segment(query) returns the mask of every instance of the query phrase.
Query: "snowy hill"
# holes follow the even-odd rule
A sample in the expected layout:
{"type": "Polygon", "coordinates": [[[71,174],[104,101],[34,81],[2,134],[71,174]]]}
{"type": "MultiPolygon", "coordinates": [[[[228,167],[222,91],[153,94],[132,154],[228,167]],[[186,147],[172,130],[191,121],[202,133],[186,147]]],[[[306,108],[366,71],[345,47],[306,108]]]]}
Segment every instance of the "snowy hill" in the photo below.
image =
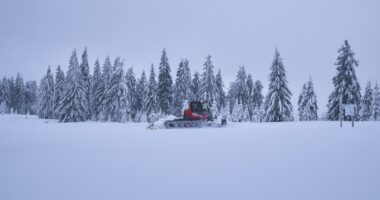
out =
{"type": "Polygon", "coordinates": [[[166,130],[161,129],[153,130],[146,129],[147,124],[86,122],[80,123],[58,123],[53,120],[45,121],[34,116],[16,115],[0,115],[0,199],[8,200],[19,199],[56,199],[165,199],[296,199],[380,199],[380,122],[358,122],[355,128],[351,128],[349,122],[340,129],[338,122],[239,123],[231,123],[223,128],[184,129],[166,130]]]}

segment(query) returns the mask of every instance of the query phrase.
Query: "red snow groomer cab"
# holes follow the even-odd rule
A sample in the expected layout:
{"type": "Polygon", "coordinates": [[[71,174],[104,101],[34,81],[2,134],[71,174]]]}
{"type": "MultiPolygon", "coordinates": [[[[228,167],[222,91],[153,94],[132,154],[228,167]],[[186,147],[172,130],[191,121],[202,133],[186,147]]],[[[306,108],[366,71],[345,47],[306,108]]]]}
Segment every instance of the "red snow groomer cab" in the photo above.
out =
{"type": "Polygon", "coordinates": [[[183,118],[186,120],[208,120],[212,119],[212,113],[211,113],[209,104],[205,102],[195,101],[188,103],[188,107],[183,110],[183,118]]]}
{"type": "Polygon", "coordinates": [[[174,128],[197,127],[201,127],[209,125],[214,125],[221,126],[226,124],[226,117],[224,116],[219,117],[214,119],[214,118],[211,111],[211,107],[209,103],[207,102],[194,101],[187,103],[186,107],[186,102],[182,112],[182,118],[175,119],[166,121],[164,124],[166,128],[174,128]]]}

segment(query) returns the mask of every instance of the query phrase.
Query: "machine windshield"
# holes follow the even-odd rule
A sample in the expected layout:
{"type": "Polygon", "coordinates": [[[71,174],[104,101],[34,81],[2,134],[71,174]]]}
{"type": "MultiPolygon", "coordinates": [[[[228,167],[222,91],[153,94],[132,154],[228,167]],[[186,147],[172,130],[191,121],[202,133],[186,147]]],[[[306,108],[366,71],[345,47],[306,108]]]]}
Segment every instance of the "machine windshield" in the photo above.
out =
{"type": "Polygon", "coordinates": [[[196,113],[203,113],[209,111],[209,105],[206,103],[197,102],[193,102],[192,105],[192,111],[196,113]]]}

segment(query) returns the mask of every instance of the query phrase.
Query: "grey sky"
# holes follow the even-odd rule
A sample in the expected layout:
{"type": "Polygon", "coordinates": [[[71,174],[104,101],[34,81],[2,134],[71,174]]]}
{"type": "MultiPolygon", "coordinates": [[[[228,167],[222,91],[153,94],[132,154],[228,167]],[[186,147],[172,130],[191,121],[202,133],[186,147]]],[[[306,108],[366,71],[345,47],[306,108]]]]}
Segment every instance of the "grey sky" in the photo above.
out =
{"type": "Polygon", "coordinates": [[[39,80],[46,71],[47,66],[51,65],[54,70],[59,63],[66,70],[71,52],[75,47],[80,54],[87,45],[91,66],[98,57],[102,63],[107,54],[113,59],[117,56],[125,57],[127,66],[133,66],[137,75],[143,70],[148,70],[151,62],[158,67],[162,49],[166,47],[173,75],[181,58],[189,58],[191,71],[200,70],[207,54],[213,55],[214,65],[222,70],[226,85],[235,78],[239,65],[245,65],[248,72],[252,74],[255,80],[260,79],[267,90],[269,69],[274,53],[274,47],[278,47],[287,70],[290,87],[293,93],[293,105],[296,109],[296,103],[302,84],[307,81],[309,74],[313,78],[321,111],[325,111],[328,96],[332,89],[331,79],[335,73],[336,50],[340,47],[344,40],[348,39],[359,61],[358,76],[363,89],[368,79],[380,81],[380,1],[376,0],[322,0],[318,1],[312,0],[270,0],[256,1],[252,0],[216,1],[195,0],[189,1],[161,0],[118,1],[36,0],[1,0],[0,5],[0,76],[13,76],[20,71],[25,79],[39,80]]]}

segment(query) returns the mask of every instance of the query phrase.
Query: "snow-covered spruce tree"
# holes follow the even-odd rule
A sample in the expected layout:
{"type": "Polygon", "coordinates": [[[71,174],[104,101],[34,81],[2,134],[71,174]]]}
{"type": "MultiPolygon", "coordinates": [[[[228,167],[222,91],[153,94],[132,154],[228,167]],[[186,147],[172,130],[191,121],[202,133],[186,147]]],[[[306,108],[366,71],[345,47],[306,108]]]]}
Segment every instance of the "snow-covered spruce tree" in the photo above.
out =
{"type": "Polygon", "coordinates": [[[230,115],[232,115],[233,114],[233,110],[237,101],[236,88],[236,84],[235,82],[231,82],[228,90],[227,100],[228,102],[230,115]]]}
{"type": "Polygon", "coordinates": [[[103,121],[108,121],[108,120],[110,113],[108,113],[110,109],[110,105],[106,103],[108,102],[107,98],[108,91],[111,86],[111,81],[113,72],[112,67],[111,60],[109,56],[107,56],[105,60],[103,65],[102,72],[101,80],[102,84],[99,85],[97,97],[101,97],[98,99],[101,101],[100,112],[98,118],[103,121]]]}
{"type": "Polygon", "coordinates": [[[1,94],[0,100],[0,104],[2,104],[2,107],[3,113],[9,113],[10,111],[10,86],[7,78],[5,76],[2,80],[1,89],[2,93],[1,94]]]}
{"type": "Polygon", "coordinates": [[[255,100],[253,100],[255,108],[256,107],[261,107],[263,103],[264,99],[264,97],[262,93],[263,86],[260,80],[258,80],[255,82],[253,98],[255,100]]]}
{"type": "MultiPolygon", "coordinates": [[[[343,45],[338,51],[339,55],[335,64],[337,67],[337,75],[333,79],[334,88],[333,92],[329,95],[327,118],[330,120],[339,120],[340,103],[345,104],[353,104],[360,108],[361,93],[360,92],[360,86],[357,80],[355,69],[358,65],[358,61],[354,57],[355,53],[352,51],[350,46],[347,40],[345,40],[343,45]]],[[[350,120],[350,117],[345,117],[345,120],[350,120]]]]}
{"type": "Polygon", "coordinates": [[[305,97],[306,89],[306,84],[303,84],[302,87],[300,94],[298,98],[298,109],[299,121],[307,121],[303,118],[305,117],[304,108],[302,105],[303,103],[303,98],[305,97]]]}
{"type": "Polygon", "coordinates": [[[226,105],[226,95],[224,89],[224,83],[222,77],[221,71],[219,68],[217,75],[216,74],[215,89],[215,93],[216,99],[215,97],[217,111],[219,112],[223,111],[222,110],[226,105]]]}
{"type": "Polygon", "coordinates": [[[236,91],[237,102],[238,104],[242,104],[244,109],[246,107],[248,99],[247,87],[246,83],[247,85],[246,79],[247,81],[247,76],[245,71],[245,67],[244,66],[240,66],[239,69],[238,74],[237,74],[235,83],[236,91]]]}
{"type": "Polygon", "coordinates": [[[15,112],[14,113],[15,101],[16,103],[15,98],[16,98],[15,95],[15,82],[14,77],[12,77],[8,79],[9,93],[8,91],[9,97],[9,105],[7,106],[10,114],[14,114],[15,112]]]}
{"type": "Polygon", "coordinates": [[[171,75],[171,71],[166,53],[166,52],[165,48],[162,53],[161,62],[160,61],[158,80],[158,94],[161,113],[165,115],[171,114],[173,109],[173,83],[171,75]]]}
{"type": "Polygon", "coordinates": [[[54,78],[49,65],[46,74],[41,81],[40,84],[38,95],[38,116],[43,119],[53,119],[54,117],[54,78]]]}
{"type": "MultiPolygon", "coordinates": [[[[238,73],[236,77],[235,86],[236,92],[237,104],[241,104],[242,106],[242,110],[239,112],[246,112],[248,101],[247,81],[247,77],[244,66],[240,66],[239,69],[238,73]]],[[[239,122],[240,121],[244,121],[248,119],[250,117],[243,117],[245,118],[240,118],[239,122]]],[[[240,116],[243,114],[239,114],[240,116]]]]}
{"type": "Polygon", "coordinates": [[[0,114],[4,114],[6,109],[5,104],[3,100],[3,85],[1,84],[3,84],[0,80],[0,114]]]}
{"type": "Polygon", "coordinates": [[[240,104],[235,103],[233,106],[231,106],[230,116],[229,120],[232,122],[239,122],[239,114],[241,110],[242,112],[242,105],[240,104]]]}
{"type": "Polygon", "coordinates": [[[183,101],[185,100],[189,100],[190,96],[190,92],[191,78],[190,70],[188,65],[188,61],[186,58],[185,60],[181,60],[181,61],[177,70],[176,78],[175,82],[174,91],[174,115],[179,116],[181,116],[182,113],[181,113],[183,105],[183,101]]]}
{"type": "Polygon", "coordinates": [[[271,72],[269,76],[269,84],[268,93],[265,100],[265,121],[270,122],[274,122],[289,121],[293,120],[292,105],[290,100],[292,94],[288,88],[287,84],[288,82],[286,76],[286,72],[279,53],[276,48],[273,62],[271,68],[270,67],[271,72]]]}
{"type": "Polygon", "coordinates": [[[60,114],[59,110],[59,106],[61,102],[63,95],[64,90],[65,74],[64,72],[59,65],[58,65],[55,76],[54,97],[54,114],[55,118],[58,118],[60,114]]]}
{"type": "Polygon", "coordinates": [[[25,88],[23,79],[19,72],[18,72],[15,80],[14,95],[14,111],[18,114],[26,114],[26,111],[24,103],[25,102],[24,100],[25,88]]]}
{"type": "Polygon", "coordinates": [[[5,98],[6,92],[5,86],[4,82],[5,84],[4,78],[3,81],[0,81],[0,114],[5,114],[7,109],[6,108],[5,98]]]}
{"type": "Polygon", "coordinates": [[[211,55],[210,55],[206,57],[206,60],[203,67],[203,72],[201,76],[201,84],[202,100],[205,101],[212,103],[214,101],[215,97],[215,82],[214,67],[211,60],[211,55]]]}
{"type": "Polygon", "coordinates": [[[219,113],[221,115],[226,116],[226,119],[228,120],[232,119],[231,118],[230,108],[227,96],[226,97],[226,104],[219,113]]]}
{"type": "Polygon", "coordinates": [[[253,98],[255,86],[253,80],[252,75],[250,74],[248,74],[246,83],[247,99],[247,103],[248,117],[249,121],[254,121],[253,117],[254,109],[254,98],[253,98]]]}
{"type": "Polygon", "coordinates": [[[148,119],[151,114],[155,114],[158,113],[159,109],[159,101],[157,91],[157,86],[156,77],[153,65],[152,63],[150,73],[148,86],[146,100],[146,111],[147,117],[148,119]]]}
{"type": "Polygon", "coordinates": [[[262,122],[262,121],[265,116],[264,103],[263,104],[264,98],[264,97],[262,93],[263,86],[261,82],[262,81],[257,80],[255,83],[254,87],[253,98],[253,105],[254,109],[253,116],[254,121],[258,122],[262,122]]]}
{"type": "Polygon", "coordinates": [[[102,78],[105,83],[105,85],[109,85],[110,84],[113,72],[112,67],[111,60],[109,56],[107,56],[104,62],[102,72],[102,78]]]}
{"type": "Polygon", "coordinates": [[[233,122],[243,122],[247,121],[249,116],[248,111],[247,109],[244,109],[244,107],[242,103],[236,103],[233,108],[232,114],[231,115],[231,119],[229,119],[233,122]]]}
{"type": "Polygon", "coordinates": [[[24,102],[25,100],[26,113],[29,114],[33,115],[37,114],[37,103],[38,89],[37,82],[35,81],[27,81],[25,84],[25,97],[24,102]]]}
{"type": "Polygon", "coordinates": [[[7,85],[7,95],[8,95],[6,107],[7,107],[8,113],[13,114],[14,100],[14,92],[15,84],[14,77],[10,77],[6,79],[7,85]]]}
{"type": "Polygon", "coordinates": [[[111,78],[110,83],[105,95],[105,102],[103,102],[110,106],[107,106],[108,110],[105,112],[108,113],[107,121],[118,122],[125,122],[126,120],[127,102],[127,91],[125,82],[124,77],[123,68],[124,64],[118,56],[115,60],[112,72],[113,72],[111,78]]]}
{"type": "Polygon", "coordinates": [[[311,121],[318,120],[318,113],[317,115],[318,109],[316,95],[314,91],[314,88],[313,83],[311,78],[309,78],[309,80],[305,85],[304,83],[303,89],[299,97],[298,103],[299,109],[298,107],[299,115],[299,120],[302,121],[311,121]]]}
{"type": "Polygon", "coordinates": [[[60,115],[58,120],[61,122],[76,122],[85,121],[87,118],[87,114],[88,108],[86,102],[85,84],[84,81],[81,70],[79,66],[77,57],[76,50],[74,50],[70,59],[69,65],[64,84],[64,90],[61,102],[59,108],[60,115]]]}
{"type": "Polygon", "coordinates": [[[91,78],[91,87],[90,96],[91,116],[92,114],[91,119],[96,121],[99,120],[100,114],[101,114],[102,104],[102,99],[105,87],[105,83],[102,78],[102,74],[101,72],[99,60],[97,59],[95,63],[94,72],[91,78]]]}
{"type": "Polygon", "coordinates": [[[146,117],[146,104],[148,88],[148,82],[146,76],[145,71],[143,71],[140,78],[138,81],[136,88],[136,102],[137,118],[136,122],[143,122],[147,121],[145,117],[146,117]]]}
{"type": "Polygon", "coordinates": [[[127,97],[128,106],[127,107],[127,118],[128,122],[129,120],[136,121],[137,109],[137,105],[136,107],[137,102],[136,87],[136,80],[135,75],[133,71],[133,68],[132,67],[128,69],[126,75],[126,84],[128,92],[127,97]]]}
{"type": "Polygon", "coordinates": [[[364,94],[361,101],[360,119],[363,121],[368,121],[373,115],[373,90],[371,84],[371,83],[369,80],[365,89],[364,94]]]}
{"type": "Polygon", "coordinates": [[[380,91],[377,83],[376,83],[374,88],[373,95],[373,99],[372,103],[373,113],[372,119],[376,121],[380,120],[380,91]]]}
{"type": "Polygon", "coordinates": [[[4,101],[2,102],[0,102],[0,114],[5,114],[6,112],[6,106],[4,101]]]}
{"type": "Polygon", "coordinates": [[[84,85],[84,89],[86,97],[85,103],[87,108],[88,108],[86,120],[91,118],[90,101],[90,94],[91,86],[90,79],[91,81],[89,65],[88,60],[87,48],[85,48],[83,53],[82,56],[82,61],[80,65],[80,67],[82,74],[84,85]]]}
{"type": "Polygon", "coordinates": [[[202,92],[201,87],[200,76],[199,72],[195,72],[193,76],[193,78],[190,87],[191,95],[190,99],[193,101],[200,101],[202,97],[202,92]]]}

